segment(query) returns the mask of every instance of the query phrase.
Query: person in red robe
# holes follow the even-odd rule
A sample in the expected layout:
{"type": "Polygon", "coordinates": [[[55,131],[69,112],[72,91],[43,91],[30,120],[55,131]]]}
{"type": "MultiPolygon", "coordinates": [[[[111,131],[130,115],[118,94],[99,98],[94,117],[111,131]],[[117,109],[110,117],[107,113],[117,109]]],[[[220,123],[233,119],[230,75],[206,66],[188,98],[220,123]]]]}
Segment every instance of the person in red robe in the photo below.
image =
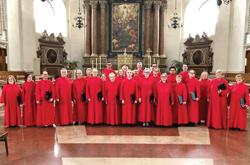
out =
{"type": "Polygon", "coordinates": [[[73,116],[72,103],[73,99],[72,90],[72,85],[73,83],[71,79],[67,77],[67,70],[64,68],[62,68],[60,72],[62,76],[56,79],[55,88],[56,107],[56,113],[55,117],[56,121],[56,125],[66,125],[73,124],[73,116]]]}
{"type": "Polygon", "coordinates": [[[91,124],[100,124],[104,123],[104,119],[103,102],[104,98],[103,97],[103,93],[102,88],[103,90],[102,80],[99,76],[98,78],[98,70],[94,68],[93,70],[92,68],[92,77],[89,78],[86,84],[86,95],[88,102],[88,123],[91,124]]]}
{"type": "Polygon", "coordinates": [[[86,79],[82,77],[82,71],[78,69],[76,71],[76,78],[73,82],[72,91],[73,91],[74,109],[74,114],[73,112],[74,120],[75,122],[80,124],[82,123],[86,123],[87,121],[87,108],[86,91],[86,79]]]}
{"type": "Polygon", "coordinates": [[[172,84],[167,83],[167,75],[168,74],[164,73],[162,74],[161,75],[161,81],[157,83],[155,93],[155,99],[157,104],[156,117],[155,124],[158,126],[171,126],[173,125],[172,108],[173,103],[174,105],[173,99],[174,101],[173,89],[171,85],[172,84]]]}
{"type": "Polygon", "coordinates": [[[136,82],[132,77],[132,71],[129,69],[126,74],[127,74],[127,78],[125,78],[122,82],[120,89],[120,99],[123,105],[122,106],[122,124],[136,124],[136,106],[138,94],[137,85],[136,87],[136,82]]]}
{"type": "Polygon", "coordinates": [[[154,101],[153,86],[153,82],[151,78],[149,77],[150,73],[150,69],[149,68],[145,68],[144,71],[144,76],[141,80],[138,87],[138,98],[139,96],[138,102],[140,103],[138,113],[138,121],[144,126],[149,126],[149,123],[154,121],[155,114],[154,113],[154,105],[153,107],[154,101]]]}
{"type": "Polygon", "coordinates": [[[180,72],[180,74],[182,77],[182,81],[185,85],[186,84],[188,79],[189,79],[188,69],[188,65],[184,64],[183,64],[182,68],[182,72],[180,72]]]}
{"type": "Polygon", "coordinates": [[[249,107],[249,93],[247,85],[243,82],[244,79],[242,75],[241,74],[237,74],[235,78],[236,80],[236,84],[234,84],[231,88],[231,96],[229,116],[229,128],[231,129],[242,130],[246,130],[247,124],[247,111],[249,107]]]}
{"type": "Polygon", "coordinates": [[[108,81],[109,79],[109,74],[111,73],[115,73],[115,72],[112,68],[112,63],[108,62],[106,65],[106,69],[105,67],[102,71],[102,75],[103,73],[108,81]]]}
{"type": "Polygon", "coordinates": [[[178,102],[175,106],[177,107],[178,117],[178,125],[184,125],[188,124],[188,120],[187,103],[187,91],[186,86],[183,82],[182,80],[182,76],[181,75],[177,75],[176,78],[176,82],[177,82],[175,90],[176,96],[174,97],[178,97],[175,99],[179,101],[178,102]]]}
{"type": "Polygon", "coordinates": [[[20,86],[16,84],[16,81],[13,75],[9,75],[7,79],[7,84],[4,85],[2,91],[0,103],[4,106],[4,126],[5,128],[19,126],[21,125],[21,113],[20,106],[22,106],[22,92],[20,86]]]}
{"type": "Polygon", "coordinates": [[[195,72],[194,70],[190,70],[189,73],[189,79],[187,80],[187,84],[188,102],[188,110],[189,122],[191,126],[193,126],[197,124],[199,120],[199,107],[200,89],[199,82],[195,77],[195,72]]]}
{"type": "Polygon", "coordinates": [[[104,98],[106,105],[106,124],[111,125],[119,125],[120,123],[120,113],[119,104],[120,100],[119,93],[119,82],[115,80],[115,75],[114,73],[110,73],[109,76],[110,81],[107,81],[105,86],[104,93],[104,98]]]}
{"type": "Polygon", "coordinates": [[[158,76],[160,79],[161,73],[162,72],[160,72],[157,64],[152,64],[152,69],[150,73],[150,77],[153,77],[154,74],[158,74],[156,75],[154,76],[158,76]]]}
{"type": "Polygon", "coordinates": [[[138,62],[137,64],[137,68],[139,77],[142,77],[140,78],[144,77],[142,65],[142,62],[138,62]]]}
{"type": "Polygon", "coordinates": [[[208,92],[210,80],[208,78],[208,72],[204,71],[201,74],[199,82],[200,86],[200,92],[199,109],[199,122],[205,121],[204,122],[206,123],[207,118],[208,104],[208,92]]]}
{"type": "Polygon", "coordinates": [[[36,85],[34,81],[32,79],[32,75],[30,74],[31,75],[27,75],[26,80],[22,87],[23,103],[23,125],[26,126],[34,126],[36,123],[36,108],[35,91],[36,85]]]}
{"type": "MultiPolygon", "coordinates": [[[[167,82],[171,85],[172,89],[175,89],[176,85],[176,68],[173,66],[172,65],[169,69],[169,75],[167,77],[167,82]]],[[[173,122],[174,126],[177,126],[178,124],[178,113],[177,108],[178,107],[174,106],[172,107],[173,113],[172,111],[173,115],[173,122]]],[[[178,99],[177,101],[176,96],[175,90],[173,90],[174,94],[174,99],[173,101],[175,106],[178,103],[178,99]]]]}
{"type": "Polygon", "coordinates": [[[39,126],[52,126],[55,122],[55,111],[54,102],[53,104],[55,94],[53,82],[48,79],[48,75],[47,71],[44,71],[42,74],[42,80],[38,81],[36,86],[35,93],[37,108],[36,125],[39,126]]]}
{"type": "Polygon", "coordinates": [[[227,81],[223,78],[223,74],[222,70],[217,70],[215,74],[216,74],[216,78],[212,80],[211,80],[209,89],[208,93],[208,97],[209,105],[207,116],[207,127],[218,129],[223,129],[227,128],[227,124],[228,108],[227,109],[228,103],[228,99],[227,99],[229,95],[230,89],[227,81]]]}

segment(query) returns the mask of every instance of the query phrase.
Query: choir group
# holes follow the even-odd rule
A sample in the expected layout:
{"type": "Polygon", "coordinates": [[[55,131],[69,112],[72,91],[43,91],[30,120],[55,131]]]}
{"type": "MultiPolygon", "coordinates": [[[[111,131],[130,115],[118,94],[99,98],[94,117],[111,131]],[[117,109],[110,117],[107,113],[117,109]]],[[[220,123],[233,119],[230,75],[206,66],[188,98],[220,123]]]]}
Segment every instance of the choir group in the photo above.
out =
{"type": "Polygon", "coordinates": [[[7,80],[7,84],[3,86],[0,103],[4,106],[4,126],[8,127],[24,125],[25,126],[40,126],[67,125],[75,123],[83,124],[132,125],[139,124],[143,126],[155,125],[158,126],[180,126],[184,125],[193,126],[203,122],[210,128],[221,129],[231,128],[230,129],[246,130],[247,111],[249,104],[249,95],[248,88],[243,81],[242,75],[238,74],[234,85],[230,86],[224,78],[222,70],[217,70],[215,79],[208,79],[208,72],[202,72],[199,81],[195,76],[195,70],[188,70],[188,65],[183,65],[183,71],[176,75],[176,67],[170,67],[169,74],[164,73],[160,73],[158,68],[155,64],[150,68],[142,69],[142,63],[137,63],[137,69],[133,71],[129,69],[125,66],[116,73],[112,68],[111,63],[108,63],[106,68],[102,70],[102,76],[98,77],[98,69],[86,69],[86,75],[82,76],[82,70],[76,70],[76,79],[73,80],[67,77],[67,69],[61,69],[61,77],[50,80],[47,71],[43,72],[40,80],[35,83],[32,79],[32,75],[28,75],[25,82],[21,87],[15,83],[15,77],[10,75],[7,80]]]}

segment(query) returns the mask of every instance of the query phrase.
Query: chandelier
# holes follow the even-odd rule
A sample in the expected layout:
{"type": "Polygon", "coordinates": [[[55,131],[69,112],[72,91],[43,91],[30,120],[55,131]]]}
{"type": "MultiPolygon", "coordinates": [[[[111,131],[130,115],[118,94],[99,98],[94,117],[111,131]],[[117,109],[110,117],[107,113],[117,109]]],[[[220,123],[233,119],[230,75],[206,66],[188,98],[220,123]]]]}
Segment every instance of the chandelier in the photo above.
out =
{"type": "Polygon", "coordinates": [[[86,27],[86,25],[87,27],[85,18],[86,12],[85,14],[86,5],[84,0],[82,3],[83,3],[82,7],[83,5],[83,13],[81,12],[81,0],[79,0],[78,12],[76,17],[74,17],[74,20],[75,22],[72,26],[75,28],[81,29],[86,27]]]}
{"type": "Polygon", "coordinates": [[[183,27],[182,23],[181,22],[181,16],[180,18],[177,12],[177,0],[175,0],[175,10],[173,14],[172,18],[170,18],[170,25],[167,26],[170,28],[171,28],[175,29],[183,27]]]}
{"type": "Polygon", "coordinates": [[[223,1],[225,5],[231,4],[229,3],[233,0],[217,0],[217,5],[220,6],[222,5],[222,1],[223,1]]]}

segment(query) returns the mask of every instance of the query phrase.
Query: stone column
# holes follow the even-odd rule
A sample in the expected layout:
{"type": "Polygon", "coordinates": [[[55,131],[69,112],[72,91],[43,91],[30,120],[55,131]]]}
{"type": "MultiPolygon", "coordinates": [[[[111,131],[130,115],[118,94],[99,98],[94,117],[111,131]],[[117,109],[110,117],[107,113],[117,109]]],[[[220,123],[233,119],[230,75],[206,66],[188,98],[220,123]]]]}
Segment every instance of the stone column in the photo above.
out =
{"type": "Polygon", "coordinates": [[[161,57],[165,57],[164,49],[165,41],[165,26],[164,28],[165,20],[164,22],[165,18],[165,11],[167,7],[167,2],[164,2],[161,7],[160,10],[160,28],[159,43],[159,54],[161,57]]]}
{"type": "Polygon", "coordinates": [[[153,32],[154,30],[153,45],[153,56],[159,56],[159,11],[161,3],[160,1],[155,1],[154,4],[154,28],[153,32]]]}
{"type": "Polygon", "coordinates": [[[99,1],[100,5],[100,24],[101,36],[100,41],[101,39],[100,52],[101,56],[106,56],[106,7],[107,1],[101,0],[103,1],[99,1]]]}
{"type": "Polygon", "coordinates": [[[85,46],[85,52],[84,56],[90,56],[91,54],[91,45],[90,47],[91,39],[91,23],[90,18],[91,20],[90,10],[89,1],[87,0],[85,2],[86,6],[85,11],[85,19],[87,27],[86,25],[85,30],[85,38],[84,40],[85,44],[84,42],[85,46]]]}
{"type": "Polygon", "coordinates": [[[92,30],[91,35],[92,51],[91,57],[92,56],[97,56],[97,18],[96,20],[97,14],[97,9],[98,1],[94,0],[93,0],[90,2],[91,8],[91,26],[92,30]]]}
{"type": "Polygon", "coordinates": [[[147,2],[146,0],[144,4],[145,8],[145,29],[144,44],[144,51],[146,55],[147,48],[148,50],[150,47],[150,17],[152,2],[148,0],[147,2]]]}

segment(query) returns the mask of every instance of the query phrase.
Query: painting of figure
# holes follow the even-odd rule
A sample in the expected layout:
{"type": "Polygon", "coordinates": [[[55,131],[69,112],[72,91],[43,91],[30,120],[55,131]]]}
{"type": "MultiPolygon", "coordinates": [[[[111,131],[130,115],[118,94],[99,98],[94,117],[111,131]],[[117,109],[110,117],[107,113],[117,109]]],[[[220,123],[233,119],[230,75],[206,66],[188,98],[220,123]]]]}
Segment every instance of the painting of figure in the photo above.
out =
{"type": "Polygon", "coordinates": [[[115,52],[122,52],[125,50],[131,52],[138,52],[139,50],[139,21],[140,13],[139,15],[140,9],[140,4],[138,3],[122,3],[124,4],[118,3],[113,3],[112,6],[112,25],[111,29],[112,41],[111,39],[112,45],[112,51],[115,52]]]}

